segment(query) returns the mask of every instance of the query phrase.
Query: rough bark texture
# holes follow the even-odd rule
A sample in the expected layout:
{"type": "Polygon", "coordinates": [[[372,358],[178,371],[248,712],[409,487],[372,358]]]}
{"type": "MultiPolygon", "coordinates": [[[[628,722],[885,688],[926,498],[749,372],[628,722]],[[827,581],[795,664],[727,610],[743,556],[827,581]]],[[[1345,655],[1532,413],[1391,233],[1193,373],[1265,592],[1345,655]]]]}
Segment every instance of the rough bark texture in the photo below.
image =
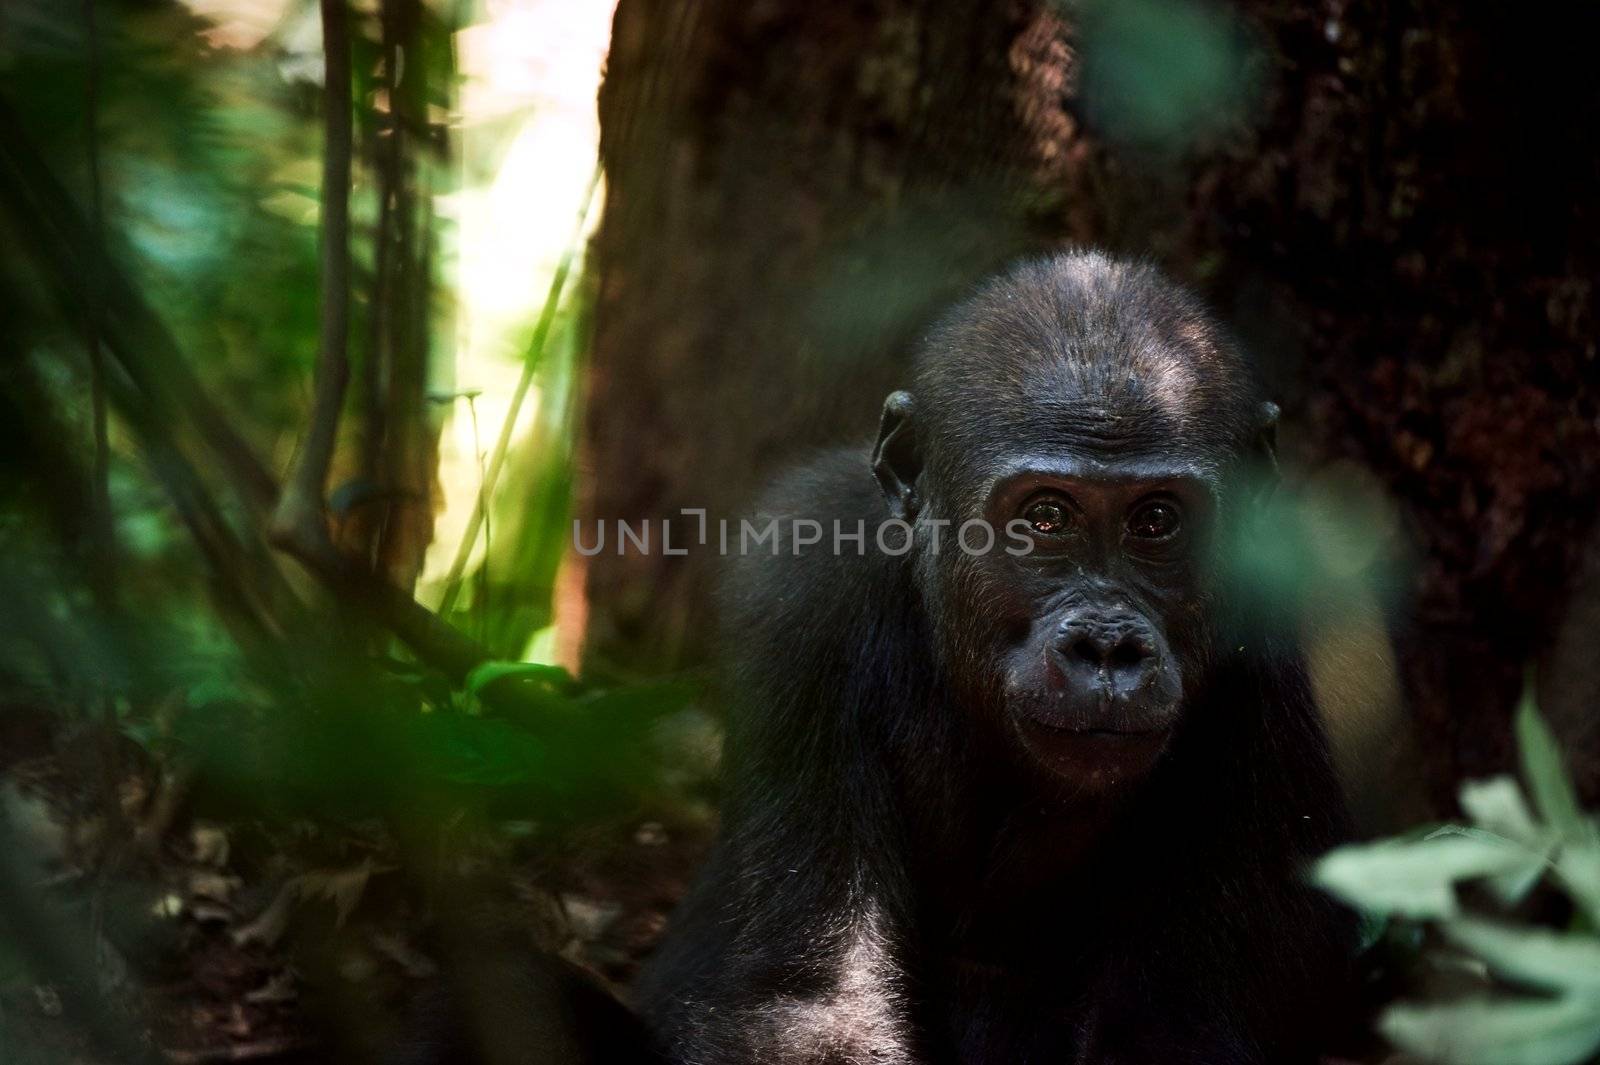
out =
{"type": "MultiPolygon", "coordinates": [[[[1249,0],[1237,10],[1260,48],[1266,90],[1254,114],[1176,155],[1113,145],[1083,115],[1074,29],[1043,8],[972,3],[622,0],[601,111],[609,200],[596,251],[601,288],[588,425],[588,518],[662,519],[694,505],[733,516],[756,483],[813,442],[868,431],[928,310],[1008,256],[1043,243],[1077,240],[1151,254],[1206,293],[1265,361],[1304,465],[1350,459],[1372,471],[1399,504],[1414,558],[1395,624],[1403,686],[1425,739],[1435,804],[1446,806],[1455,781],[1505,764],[1509,718],[1526,660],[1546,655],[1569,602],[1600,485],[1600,421],[1593,282],[1600,255],[1600,89],[1574,48],[1600,30],[1596,9],[1549,10],[1536,19],[1509,5],[1289,3],[1249,0]]],[[[695,660],[710,628],[705,558],[617,557],[611,541],[589,567],[592,653],[649,667],[695,660]]],[[[1566,652],[1550,659],[1557,672],[1590,671],[1561,690],[1593,690],[1593,666],[1566,652]]]]}
{"type": "MultiPolygon", "coordinates": [[[[1024,26],[1020,12],[981,2],[703,3],[622,0],[600,105],[608,203],[595,251],[600,283],[586,432],[590,469],[587,517],[658,521],[691,506],[736,519],[751,487],[803,447],[871,429],[916,326],[934,307],[1026,244],[1017,208],[1030,186],[1032,142],[1004,87],[1015,81],[1008,52],[1024,26]]],[[[590,652],[635,666],[690,661],[705,648],[707,557],[616,556],[614,539],[589,565],[590,652]]],[[[695,522],[680,518],[676,547],[695,522]]]]}

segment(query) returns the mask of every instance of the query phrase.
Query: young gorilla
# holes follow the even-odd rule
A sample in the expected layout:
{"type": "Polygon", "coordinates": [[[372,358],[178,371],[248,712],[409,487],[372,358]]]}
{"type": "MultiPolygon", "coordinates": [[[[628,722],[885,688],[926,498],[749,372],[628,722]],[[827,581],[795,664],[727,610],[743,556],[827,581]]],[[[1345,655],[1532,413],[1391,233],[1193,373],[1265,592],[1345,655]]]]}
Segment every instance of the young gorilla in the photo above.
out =
{"type": "Polygon", "coordinates": [[[924,343],[910,389],[887,398],[876,448],[833,453],[787,477],[764,505],[785,534],[776,555],[741,559],[727,589],[727,624],[735,654],[722,838],[639,987],[640,1002],[672,1060],[697,1063],[1081,1062],[1154,1065],[1309,1061],[1341,1011],[1351,926],[1302,880],[1305,863],[1341,838],[1339,796],[1287,610],[1274,623],[1247,607],[1228,570],[1272,460],[1275,407],[1262,399],[1241,356],[1193,298],[1148,266],[1072,251],[1017,266],[953,310],[924,343]],[[797,518],[821,522],[823,541],[807,548],[789,538],[797,518]],[[891,517],[914,525],[914,546],[900,555],[904,527],[874,531],[891,517]],[[867,536],[834,552],[833,523],[867,536]]]}

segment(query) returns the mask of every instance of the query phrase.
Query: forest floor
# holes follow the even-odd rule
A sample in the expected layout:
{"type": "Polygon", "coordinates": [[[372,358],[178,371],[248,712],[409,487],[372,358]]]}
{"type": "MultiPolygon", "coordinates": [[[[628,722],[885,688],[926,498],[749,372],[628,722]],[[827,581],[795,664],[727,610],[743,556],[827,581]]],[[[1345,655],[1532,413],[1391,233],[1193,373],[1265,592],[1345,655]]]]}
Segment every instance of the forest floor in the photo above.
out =
{"type": "Polygon", "coordinates": [[[555,833],[528,821],[448,826],[422,843],[399,840],[383,822],[195,816],[186,789],[126,737],[109,760],[105,737],[62,714],[0,699],[0,828],[8,828],[16,853],[0,853],[0,873],[23,868],[31,897],[45,907],[25,915],[0,891],[0,1065],[134,1065],[89,1037],[91,1022],[108,1025],[172,1065],[254,1062],[303,1065],[378,1059],[404,1040],[416,1004],[456,977],[484,996],[480,974],[495,967],[486,956],[560,955],[623,998],[708,848],[716,827],[704,804],[678,802],[660,810],[638,810],[555,833]],[[64,926],[43,938],[26,936],[17,923],[49,913],[64,926]],[[46,971],[37,955],[41,942],[67,961],[46,971]],[[108,763],[123,767],[112,782],[103,769],[108,763]],[[414,874],[421,865],[433,865],[431,879],[414,874]]]}
{"type": "Polygon", "coordinates": [[[684,890],[715,829],[710,818],[641,809],[550,840],[530,821],[463,829],[440,862],[450,873],[425,885],[414,875],[417,841],[407,850],[381,822],[346,824],[196,818],[185,808],[182,786],[129,743],[115,784],[104,780],[104,737],[65,731],[58,713],[0,705],[0,813],[30,855],[30,881],[93,959],[92,973],[44,972],[0,938],[0,1061],[114,1065],[90,1043],[72,983],[115,1025],[139,1034],[173,1065],[255,1061],[298,1063],[351,1059],[334,1048],[382,1045],[402,1033],[405,1006],[441,982],[448,950],[446,925],[498,929],[496,944],[510,952],[543,950],[561,955],[623,994],[684,890]],[[119,808],[116,825],[108,824],[107,808],[119,808]]]}

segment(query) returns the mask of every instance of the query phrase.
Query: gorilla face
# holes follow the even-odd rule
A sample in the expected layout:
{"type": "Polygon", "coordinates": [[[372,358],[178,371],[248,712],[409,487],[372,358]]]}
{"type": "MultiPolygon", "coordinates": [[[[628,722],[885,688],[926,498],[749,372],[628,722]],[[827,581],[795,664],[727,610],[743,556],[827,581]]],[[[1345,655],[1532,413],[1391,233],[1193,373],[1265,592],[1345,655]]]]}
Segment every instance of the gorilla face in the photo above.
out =
{"type": "Polygon", "coordinates": [[[976,644],[962,659],[983,669],[988,701],[1027,756],[1054,775],[1093,791],[1142,775],[1153,765],[1183,715],[1186,692],[1204,667],[1206,635],[1200,625],[1208,580],[1206,552],[1215,488],[1196,468],[1176,462],[1093,456],[1080,448],[1018,459],[996,480],[982,507],[987,520],[1027,541],[1027,554],[993,553],[967,560],[971,571],[948,587],[973,590],[945,608],[966,615],[965,637],[976,644]]]}
{"type": "Polygon", "coordinates": [[[886,403],[873,468],[893,515],[918,523],[917,581],[947,683],[962,703],[997,725],[1028,766],[1074,788],[1100,790],[1140,777],[1155,764],[1204,681],[1216,640],[1210,620],[1221,617],[1216,542],[1249,467],[1270,461],[1276,407],[1261,399],[1238,354],[1199,307],[1146,268],[1114,265],[1088,255],[1050,266],[1025,266],[935,328],[925,345],[912,391],[894,393],[886,403]],[[960,528],[975,519],[1004,534],[1005,545],[980,554],[939,548],[932,527],[960,528]]]}

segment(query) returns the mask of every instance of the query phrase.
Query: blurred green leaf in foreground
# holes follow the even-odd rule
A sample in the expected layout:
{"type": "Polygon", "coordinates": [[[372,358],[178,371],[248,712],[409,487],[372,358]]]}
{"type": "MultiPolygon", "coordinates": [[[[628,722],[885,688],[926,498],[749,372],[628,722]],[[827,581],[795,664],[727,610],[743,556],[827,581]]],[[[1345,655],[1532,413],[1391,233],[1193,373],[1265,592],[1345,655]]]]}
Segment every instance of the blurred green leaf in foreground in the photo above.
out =
{"type": "Polygon", "coordinates": [[[1470,824],[1445,826],[1418,836],[1343,847],[1323,857],[1313,869],[1316,883],[1342,900],[1375,917],[1427,921],[1441,943],[1438,965],[1460,967],[1477,977],[1471,990],[1436,1001],[1403,1002],[1389,1007],[1378,1020],[1381,1032],[1401,1050],[1450,1065],[1573,1065],[1594,1060],[1600,1049],[1600,828],[1581,810],[1550,731],[1539,714],[1530,681],[1515,721],[1524,787],[1508,776],[1464,785],[1459,799],[1470,824]],[[1515,909],[1542,883],[1571,903],[1566,928],[1535,926],[1515,909]]]}

